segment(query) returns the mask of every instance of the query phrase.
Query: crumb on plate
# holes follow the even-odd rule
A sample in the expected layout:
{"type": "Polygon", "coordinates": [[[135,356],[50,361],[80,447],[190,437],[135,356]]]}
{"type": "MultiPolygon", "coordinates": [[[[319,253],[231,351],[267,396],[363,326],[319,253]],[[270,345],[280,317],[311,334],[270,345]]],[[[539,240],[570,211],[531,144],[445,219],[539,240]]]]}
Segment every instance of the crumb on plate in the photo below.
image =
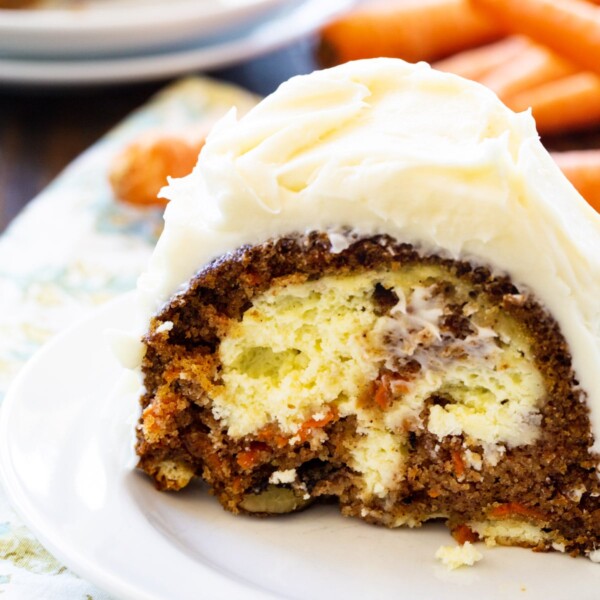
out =
{"type": "Polygon", "coordinates": [[[448,570],[453,570],[463,566],[472,566],[477,562],[482,559],[482,555],[475,547],[472,543],[467,541],[464,545],[448,546],[440,546],[436,552],[435,558],[441,561],[448,570]]]}

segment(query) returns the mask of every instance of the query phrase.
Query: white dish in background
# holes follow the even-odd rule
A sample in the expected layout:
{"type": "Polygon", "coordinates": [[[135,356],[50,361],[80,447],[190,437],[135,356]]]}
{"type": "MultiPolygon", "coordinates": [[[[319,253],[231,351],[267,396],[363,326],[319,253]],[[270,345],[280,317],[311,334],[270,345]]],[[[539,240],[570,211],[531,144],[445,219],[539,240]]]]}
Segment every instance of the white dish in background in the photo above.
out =
{"type": "Polygon", "coordinates": [[[149,49],[205,37],[214,37],[217,33],[254,22],[269,11],[284,4],[290,0],[81,0],[77,2],[45,2],[38,8],[16,10],[0,9],[0,52],[10,57],[82,56],[97,53],[112,55],[125,52],[149,49]]]}
{"type": "Polygon", "coordinates": [[[0,82],[22,85],[38,85],[116,83],[144,81],[188,73],[196,70],[216,68],[247,60],[290,43],[311,33],[327,20],[354,4],[355,0],[297,0],[287,3],[285,8],[269,18],[244,31],[204,43],[193,44],[175,50],[131,56],[86,59],[0,58],[0,82]]]}
{"type": "Polygon", "coordinates": [[[122,382],[114,389],[122,372],[102,336],[106,328],[127,328],[136,314],[135,297],[131,294],[118,299],[62,335],[41,350],[19,374],[0,411],[0,469],[9,498],[39,539],[73,570],[122,600],[266,600],[276,598],[292,600],[391,600],[421,598],[507,600],[596,599],[600,588],[600,565],[558,554],[538,554],[519,548],[482,549],[485,558],[474,568],[448,572],[432,558],[438,545],[454,543],[443,526],[426,526],[419,530],[388,530],[341,517],[333,506],[315,506],[297,514],[278,518],[262,519],[229,515],[200,485],[174,495],[156,491],[146,477],[133,471],[132,439],[137,412],[137,394],[122,382]]]}

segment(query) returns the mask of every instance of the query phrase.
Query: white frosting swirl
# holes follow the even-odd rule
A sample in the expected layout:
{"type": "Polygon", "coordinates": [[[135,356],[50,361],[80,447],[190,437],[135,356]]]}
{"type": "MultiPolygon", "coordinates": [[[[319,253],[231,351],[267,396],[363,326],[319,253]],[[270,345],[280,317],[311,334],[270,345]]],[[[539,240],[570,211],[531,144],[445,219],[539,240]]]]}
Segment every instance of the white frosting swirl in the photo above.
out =
{"type": "Polygon", "coordinates": [[[204,264],[228,251],[284,234],[347,227],[360,234],[387,233],[399,240],[415,243],[424,250],[490,265],[533,291],[559,323],[571,349],[577,376],[590,401],[597,450],[600,444],[600,219],[568,182],[539,142],[530,113],[513,114],[485,87],[431,69],[425,64],[412,65],[391,58],[357,62],[291,79],[238,122],[232,112],[213,129],[191,176],[172,181],[162,194],[171,200],[165,212],[165,228],[146,273],[140,278],[139,289],[149,310],[154,311],[204,264]]]}

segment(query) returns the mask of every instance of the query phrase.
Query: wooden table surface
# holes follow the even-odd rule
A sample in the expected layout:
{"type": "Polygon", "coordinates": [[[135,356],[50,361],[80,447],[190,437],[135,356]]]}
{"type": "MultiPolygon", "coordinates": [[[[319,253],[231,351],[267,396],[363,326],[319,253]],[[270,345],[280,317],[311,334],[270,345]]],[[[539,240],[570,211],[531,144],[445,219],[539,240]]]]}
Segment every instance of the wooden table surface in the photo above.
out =
{"type": "MultiPolygon", "coordinates": [[[[106,132],[169,81],[142,84],[79,88],[19,88],[0,85],[0,232],[4,229],[20,210],[60,172],[65,166],[106,132]]],[[[208,74],[235,82],[263,95],[273,91],[279,83],[295,74],[308,72],[315,68],[311,40],[306,40],[292,46],[237,66],[208,74]]],[[[575,135],[544,140],[548,148],[557,150],[600,146],[600,129],[575,135]]]]}
{"type": "MultiPolygon", "coordinates": [[[[73,87],[58,88],[10,87],[0,83],[0,231],[4,230],[8,224],[26,204],[40,192],[66,165],[156,92],[167,84],[169,79],[158,82],[130,85],[101,86],[83,88],[73,87]]],[[[305,40],[290,47],[234,67],[210,73],[208,75],[237,83],[257,93],[265,95],[271,92],[283,81],[296,74],[309,72],[315,68],[311,40],[305,40]]]]}

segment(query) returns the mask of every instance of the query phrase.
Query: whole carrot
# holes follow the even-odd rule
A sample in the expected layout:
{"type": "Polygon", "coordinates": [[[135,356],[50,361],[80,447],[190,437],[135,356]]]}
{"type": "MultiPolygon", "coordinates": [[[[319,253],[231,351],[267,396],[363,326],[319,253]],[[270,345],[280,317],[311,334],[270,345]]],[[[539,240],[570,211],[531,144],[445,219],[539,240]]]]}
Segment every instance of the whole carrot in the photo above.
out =
{"type": "Polygon", "coordinates": [[[595,210],[600,212],[600,149],[551,153],[553,158],[566,176],[574,186],[595,210]]]}
{"type": "Polygon", "coordinates": [[[493,70],[505,64],[514,62],[517,57],[530,46],[530,42],[525,38],[520,36],[509,36],[498,41],[475,48],[463,51],[441,60],[433,63],[433,67],[439,70],[455,74],[475,81],[479,81],[493,70]]]}
{"type": "Polygon", "coordinates": [[[590,73],[582,72],[547,83],[524,91],[504,99],[505,104],[515,111],[521,111],[531,108],[538,130],[542,135],[561,133],[576,130],[583,130],[600,125],[600,78],[590,73]]]}
{"type": "Polygon", "coordinates": [[[562,56],[585,68],[600,74],[600,7],[585,0],[470,0],[471,6],[511,32],[523,34],[555,51],[562,56]]]}
{"type": "Polygon", "coordinates": [[[321,63],[327,66],[357,59],[383,56],[400,58],[412,62],[423,60],[430,61],[500,38],[501,32],[496,25],[480,15],[469,6],[468,0],[377,0],[362,5],[326,26],[321,32],[319,56],[321,63]]]}
{"type": "Polygon", "coordinates": [[[481,78],[480,82],[494,91],[502,100],[531,88],[577,73],[580,69],[575,65],[543,47],[530,42],[519,54],[518,59],[508,61],[491,70],[481,78]]]}

